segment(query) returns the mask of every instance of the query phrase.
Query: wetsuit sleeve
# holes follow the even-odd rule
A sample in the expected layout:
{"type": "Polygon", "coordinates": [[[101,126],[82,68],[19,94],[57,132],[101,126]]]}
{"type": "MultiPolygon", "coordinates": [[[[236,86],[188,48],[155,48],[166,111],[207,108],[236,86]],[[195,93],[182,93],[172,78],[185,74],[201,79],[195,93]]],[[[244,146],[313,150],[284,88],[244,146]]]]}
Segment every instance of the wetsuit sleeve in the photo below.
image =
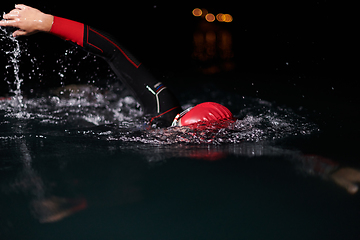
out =
{"type": "Polygon", "coordinates": [[[55,16],[53,22],[52,29],[51,27],[50,33],[59,37],[65,40],[71,41],[83,47],[83,36],[84,24],[78,22],[55,16]]]}
{"type": "Polygon", "coordinates": [[[302,155],[300,160],[301,168],[302,169],[306,172],[311,175],[315,175],[320,176],[324,178],[327,178],[328,176],[339,168],[339,164],[329,159],[316,155],[302,155]]]}
{"type": "Polygon", "coordinates": [[[181,108],[177,100],[166,86],[153,77],[141,63],[126,49],[111,36],[106,33],[102,32],[87,25],[74,21],[55,16],[53,24],[50,33],[63,39],[77,44],[87,51],[105,59],[119,79],[131,90],[134,96],[141,105],[145,114],[151,117],[151,121],[158,122],[158,125],[166,126],[170,126],[172,121],[177,114],[181,112],[181,108]]]}

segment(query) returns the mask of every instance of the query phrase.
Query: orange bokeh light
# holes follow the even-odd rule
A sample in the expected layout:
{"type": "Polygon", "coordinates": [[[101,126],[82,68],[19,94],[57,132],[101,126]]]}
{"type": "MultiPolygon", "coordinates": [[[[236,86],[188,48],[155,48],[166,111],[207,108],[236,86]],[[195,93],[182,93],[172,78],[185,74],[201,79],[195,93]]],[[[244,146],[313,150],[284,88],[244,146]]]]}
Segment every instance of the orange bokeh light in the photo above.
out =
{"type": "Polygon", "coordinates": [[[233,20],[233,17],[229,14],[225,14],[224,16],[225,20],[224,21],[229,23],[230,22],[234,21],[233,20]]]}
{"type": "Polygon", "coordinates": [[[214,22],[216,18],[215,17],[212,13],[208,13],[208,15],[207,13],[205,17],[206,21],[210,22],[214,22]]]}
{"type": "Polygon", "coordinates": [[[216,15],[216,19],[220,22],[224,22],[225,20],[225,15],[222,13],[220,13],[216,15]]]}
{"type": "Polygon", "coordinates": [[[197,17],[201,16],[202,14],[202,10],[198,8],[195,8],[192,12],[193,15],[197,17]]]}
{"type": "Polygon", "coordinates": [[[192,12],[193,15],[197,17],[205,17],[205,20],[209,22],[213,22],[216,20],[219,22],[225,22],[229,23],[233,21],[233,19],[232,15],[228,14],[218,13],[215,18],[215,15],[211,13],[208,13],[207,9],[194,8],[192,12]]]}

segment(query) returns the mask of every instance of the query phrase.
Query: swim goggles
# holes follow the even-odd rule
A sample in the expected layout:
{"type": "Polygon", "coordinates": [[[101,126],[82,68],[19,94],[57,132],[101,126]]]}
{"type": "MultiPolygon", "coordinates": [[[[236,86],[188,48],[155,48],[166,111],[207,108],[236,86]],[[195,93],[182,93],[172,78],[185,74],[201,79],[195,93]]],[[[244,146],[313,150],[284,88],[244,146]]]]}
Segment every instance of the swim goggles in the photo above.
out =
{"type": "Polygon", "coordinates": [[[179,121],[181,117],[182,117],[192,109],[194,107],[190,107],[180,113],[176,115],[171,125],[171,127],[179,126],[179,121]]]}

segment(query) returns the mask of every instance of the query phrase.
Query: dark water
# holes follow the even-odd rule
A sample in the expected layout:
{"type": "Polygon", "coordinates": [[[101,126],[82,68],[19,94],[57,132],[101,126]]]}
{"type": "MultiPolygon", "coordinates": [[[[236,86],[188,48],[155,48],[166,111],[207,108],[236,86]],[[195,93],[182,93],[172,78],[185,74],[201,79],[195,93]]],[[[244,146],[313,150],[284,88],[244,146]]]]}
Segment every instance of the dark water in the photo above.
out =
{"type": "MultiPolygon", "coordinates": [[[[186,238],[209,239],[336,239],[356,239],[359,235],[358,225],[359,213],[358,194],[351,195],[331,181],[315,175],[302,160],[303,151],[312,151],[321,145],[321,132],[318,125],[310,121],[308,115],[300,116],[292,110],[263,100],[230,94],[209,88],[212,92],[221,95],[226,94],[239,120],[231,126],[219,131],[207,130],[203,133],[172,129],[147,131],[142,129],[143,119],[135,117],[139,112],[131,98],[120,98],[111,103],[100,96],[95,100],[75,96],[64,99],[54,96],[25,100],[26,108],[16,109],[10,101],[2,101],[1,106],[1,168],[1,233],[4,239],[106,239],[182,239],[186,238]],[[129,111],[122,114],[121,108],[129,111]]],[[[328,154],[336,156],[336,151],[328,150],[328,154]]],[[[200,99],[187,99],[193,104],[200,99]]]]}
{"type": "MultiPolygon", "coordinates": [[[[52,91],[44,91],[41,95],[22,98],[22,93],[13,91],[14,99],[0,101],[0,213],[0,239],[7,239],[360,239],[359,223],[360,217],[359,193],[352,195],[332,181],[330,173],[320,172],[335,163],[337,168],[348,167],[359,169],[357,150],[358,141],[353,138],[358,132],[356,121],[358,109],[349,104],[348,98],[330,95],[311,99],[314,95],[311,89],[277,84],[278,78],[273,75],[224,75],[211,77],[199,76],[195,85],[193,75],[169,77],[168,82],[192,83],[192,88],[184,88],[185,83],[175,90],[184,108],[205,101],[216,101],[228,107],[239,120],[221,129],[209,127],[201,131],[177,128],[146,130],[140,108],[134,99],[127,96],[121,86],[98,87],[91,79],[88,85],[77,85],[52,91]],[[232,87],[224,87],[222,82],[235,80],[232,87]],[[316,156],[314,161],[308,160],[307,153],[316,156]],[[327,158],[324,165],[317,160],[327,158]]],[[[27,77],[39,78],[43,72],[37,69],[27,77]]],[[[63,64],[59,76],[69,73],[63,64]]],[[[65,52],[72,56],[73,47],[65,52]]],[[[58,60],[61,66],[64,56],[58,60]]]]}

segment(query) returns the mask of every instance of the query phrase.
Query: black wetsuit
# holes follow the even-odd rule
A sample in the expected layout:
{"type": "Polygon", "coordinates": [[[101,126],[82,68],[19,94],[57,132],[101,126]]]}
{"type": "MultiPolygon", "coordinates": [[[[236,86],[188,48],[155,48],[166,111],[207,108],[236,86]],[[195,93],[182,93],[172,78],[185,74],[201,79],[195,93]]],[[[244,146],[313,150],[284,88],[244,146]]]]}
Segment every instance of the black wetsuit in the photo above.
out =
{"type": "Polygon", "coordinates": [[[178,101],[168,88],[167,88],[152,75],[148,71],[138,60],[112,37],[106,33],[102,32],[84,24],[61,18],[55,17],[51,33],[64,39],[69,40],[81,46],[87,51],[103,58],[108,62],[111,68],[120,80],[130,89],[134,96],[141,105],[145,115],[149,116],[150,123],[155,123],[159,126],[163,127],[170,126],[175,116],[182,111],[178,101]]]}

